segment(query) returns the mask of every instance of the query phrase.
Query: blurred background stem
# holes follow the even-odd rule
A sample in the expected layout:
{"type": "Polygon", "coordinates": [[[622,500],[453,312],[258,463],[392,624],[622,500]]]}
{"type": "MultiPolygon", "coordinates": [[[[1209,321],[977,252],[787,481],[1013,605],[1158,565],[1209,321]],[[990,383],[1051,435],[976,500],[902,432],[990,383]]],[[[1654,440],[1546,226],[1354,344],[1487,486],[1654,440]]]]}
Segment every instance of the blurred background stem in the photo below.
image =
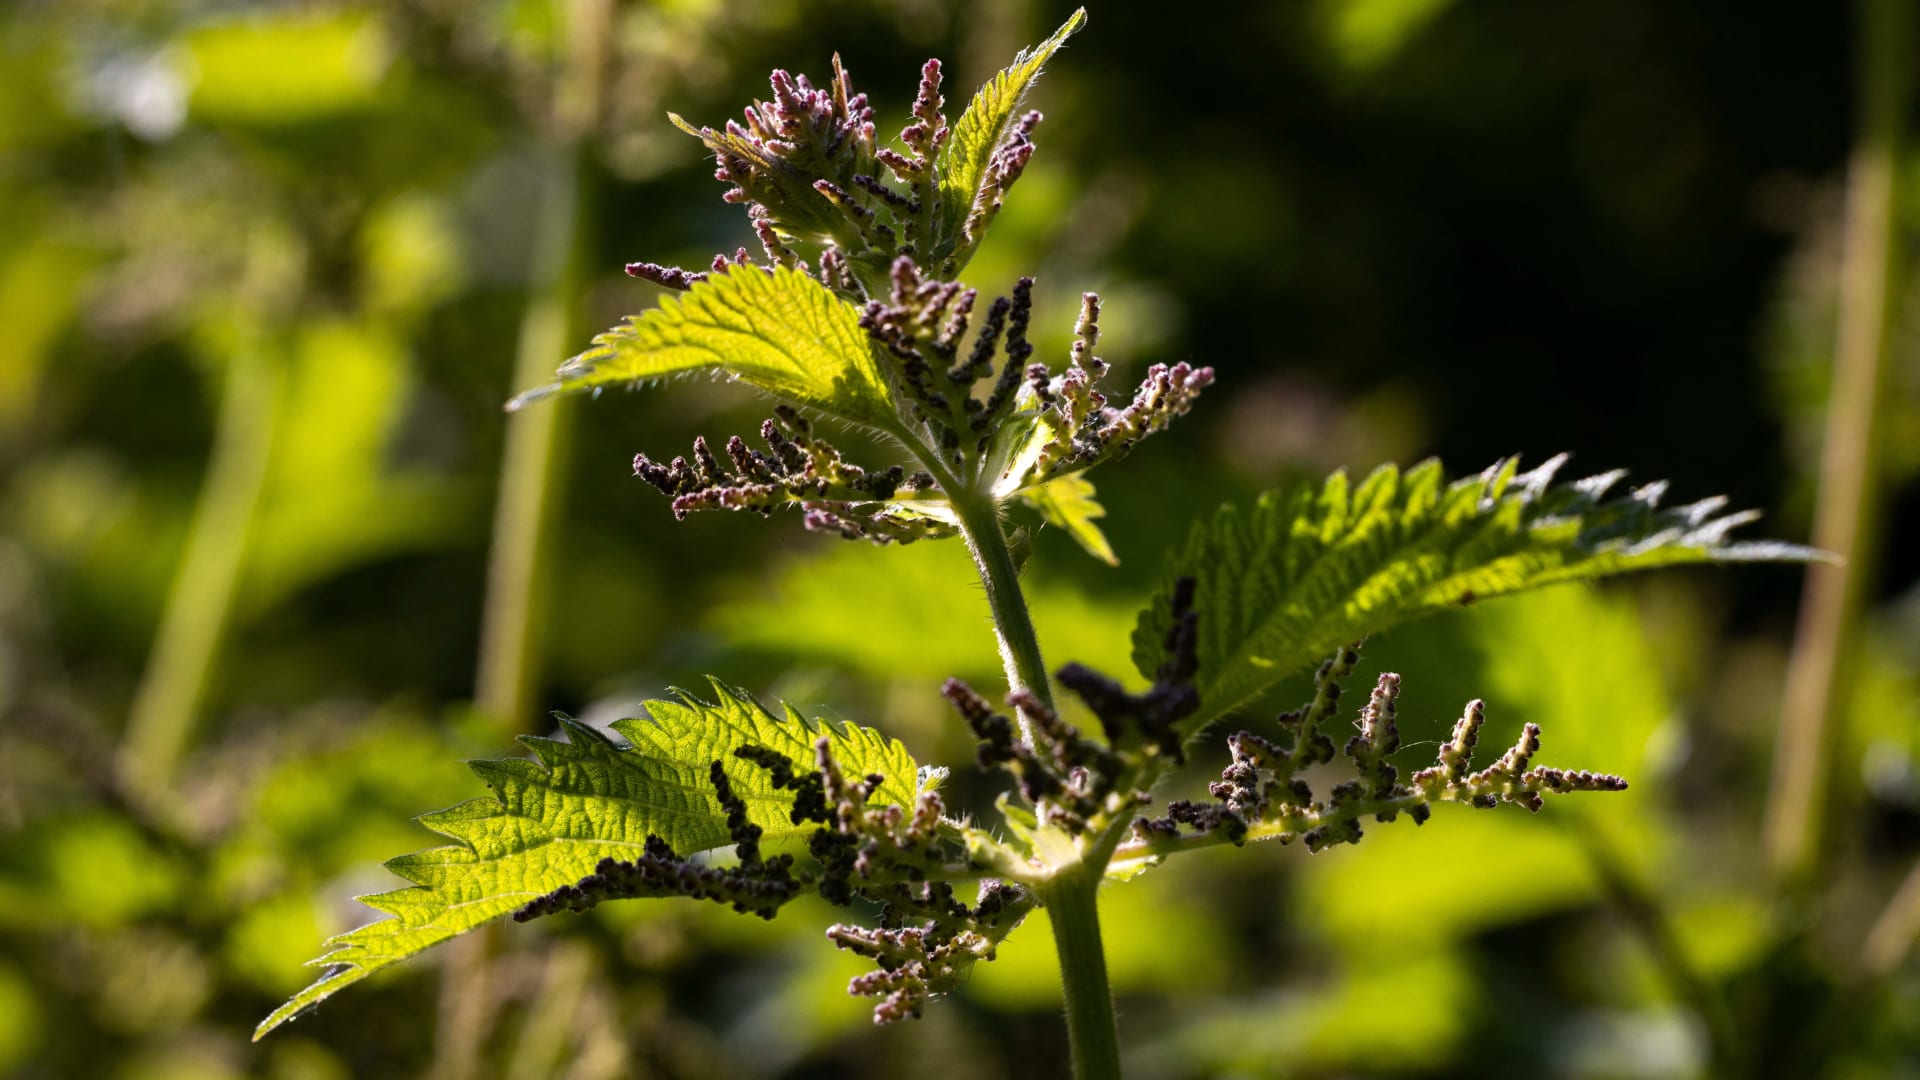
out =
{"type": "MultiPolygon", "coordinates": [[[[568,442],[561,420],[568,401],[508,414],[494,520],[476,686],[476,705],[492,724],[516,733],[532,712],[534,691],[541,678],[546,564],[562,497],[557,480],[563,469],[568,442]]],[[[577,338],[585,224],[586,172],[582,146],[558,147],[548,158],[536,245],[532,293],[519,328],[517,356],[510,393],[548,381],[577,338]]]]}
{"type": "Polygon", "coordinates": [[[1920,938],[1920,863],[1916,863],[1875,921],[1864,942],[1858,964],[1859,973],[1866,978],[1883,979],[1892,975],[1912,954],[1916,940],[1920,938]]]}
{"type": "MultiPolygon", "coordinates": [[[[520,323],[513,381],[501,397],[547,381],[581,335],[581,298],[590,243],[594,132],[597,128],[612,32],[612,0],[553,0],[559,47],[550,124],[527,304],[520,323]]],[[[560,484],[568,443],[563,420],[567,401],[508,414],[493,528],[475,693],[475,708],[502,734],[516,733],[527,723],[542,675],[549,556],[562,499],[560,484]]],[[[440,1080],[465,1080],[478,1075],[500,999],[490,969],[498,928],[490,927],[449,944],[436,1030],[435,1071],[440,1080]]]]}
{"type": "Polygon", "coordinates": [[[1838,330],[1812,541],[1845,561],[1810,567],[1786,681],[1765,825],[1765,851],[1776,886],[1791,893],[1805,887],[1818,868],[1829,803],[1831,762],[1839,742],[1860,611],[1874,572],[1876,527],[1883,480],[1880,397],[1889,364],[1897,287],[1897,178],[1903,116],[1909,95],[1912,10],[1908,0],[1857,0],[1855,23],[1858,133],[1850,163],[1838,330]]]}
{"type": "Polygon", "coordinates": [[[1688,954],[1686,943],[1659,896],[1623,862],[1613,841],[1594,822],[1577,823],[1573,831],[1614,912],[1641,943],[1672,995],[1695,1012],[1708,1040],[1707,1076],[1733,1078],[1747,1075],[1746,1046],[1719,990],[1703,975],[1688,954]]]}
{"type": "Polygon", "coordinates": [[[134,796],[150,808],[164,805],[178,762],[190,742],[220,645],[224,638],[266,476],[280,414],[284,375],[275,358],[264,354],[257,336],[245,335],[238,341],[224,365],[212,454],[191,521],[184,551],[170,588],[163,616],[132,705],[120,755],[120,770],[134,796]]]}

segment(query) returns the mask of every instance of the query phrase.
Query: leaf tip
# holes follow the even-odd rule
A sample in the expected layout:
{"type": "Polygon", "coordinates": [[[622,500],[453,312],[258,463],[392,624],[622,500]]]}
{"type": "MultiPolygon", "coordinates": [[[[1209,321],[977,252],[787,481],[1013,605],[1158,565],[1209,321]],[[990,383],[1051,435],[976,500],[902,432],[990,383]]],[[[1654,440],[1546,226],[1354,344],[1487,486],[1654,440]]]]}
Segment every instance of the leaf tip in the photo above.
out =
{"type": "Polygon", "coordinates": [[[556,395],[562,391],[563,385],[557,382],[524,391],[508,400],[503,407],[503,411],[510,414],[518,412],[527,405],[556,395]]]}

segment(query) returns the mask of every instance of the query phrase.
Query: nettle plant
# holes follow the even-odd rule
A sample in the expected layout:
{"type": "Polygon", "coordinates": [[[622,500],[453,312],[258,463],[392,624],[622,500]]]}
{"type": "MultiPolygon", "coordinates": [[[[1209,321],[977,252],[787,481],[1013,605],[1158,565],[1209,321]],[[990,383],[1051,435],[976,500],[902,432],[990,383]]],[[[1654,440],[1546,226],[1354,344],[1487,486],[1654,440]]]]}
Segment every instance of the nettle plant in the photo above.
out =
{"type": "Polygon", "coordinates": [[[706,509],[799,512],[806,527],[882,543],[962,537],[985,589],[1008,685],[989,693],[951,679],[940,690],[978,741],[977,766],[1005,778],[995,823],[950,815],[938,789],[948,769],[918,764],[902,744],[870,728],[813,720],[715,680],[706,697],[682,691],[603,732],[562,716],[562,739],[523,738],[533,757],[472,763],[493,793],[420,819],[455,842],[386,863],[412,885],[364,899],[387,917],[329,940],[320,978],[261,1023],[260,1035],[347,986],[449,938],[507,916],[523,921],[615,900],[675,897],[711,900],[766,919],[809,892],[849,912],[826,937],[875,963],[848,991],[873,998],[876,1023],[916,1018],[1042,906],[1054,929],[1076,1075],[1118,1075],[1117,1038],[1099,933],[1098,888],[1189,850],[1267,840],[1316,850],[1361,840],[1363,822],[1425,821],[1436,803],[1540,810],[1547,795],[1624,789],[1620,777],[1536,765],[1537,725],[1500,754],[1476,755],[1484,704],[1470,701],[1431,765],[1404,776],[1393,763],[1400,677],[1383,673],[1357,714],[1341,709],[1341,688],[1366,634],[1477,598],[1679,563],[1806,559],[1805,548],[1728,539],[1753,514],[1726,513],[1721,498],[1662,508],[1662,483],[1622,491],[1618,472],[1556,484],[1561,457],[1522,473],[1515,458],[1451,481],[1436,462],[1266,493],[1248,510],[1225,506],[1167,558],[1162,585],[1132,637],[1143,690],[1075,663],[1048,673],[1024,600],[1007,510],[1022,503],[1110,562],[1088,471],[1124,455],[1188,410],[1215,378],[1211,368],[1156,364],[1124,403],[1102,391],[1098,297],[1084,295],[1063,367],[1033,359],[1031,278],[986,305],[958,278],[1031,157],[1040,114],[1020,107],[1042,67],[1085,20],[1082,12],[979,89],[956,122],[944,115],[939,61],[923,66],[910,124],[887,146],[837,58],[825,84],[774,71],[772,97],[718,130],[675,121],[716,155],[727,201],[744,204],[764,255],[718,256],[701,272],[637,262],[627,272],[681,293],[605,334],[512,408],[549,395],[710,372],[751,385],[777,401],[754,446],[739,436],[664,463],[639,454],[634,472],[669,498],[675,517],[706,509]],[[1210,726],[1317,662],[1312,701],[1226,741],[1229,759],[1204,798],[1160,801],[1159,786],[1210,726]],[[896,461],[859,466],[821,432],[821,420],[877,436],[896,461]],[[1055,686],[1071,693],[1099,730],[1081,730],[1056,703],[1055,686]],[[1319,779],[1344,754],[1352,776],[1331,785],[1319,779]]]}

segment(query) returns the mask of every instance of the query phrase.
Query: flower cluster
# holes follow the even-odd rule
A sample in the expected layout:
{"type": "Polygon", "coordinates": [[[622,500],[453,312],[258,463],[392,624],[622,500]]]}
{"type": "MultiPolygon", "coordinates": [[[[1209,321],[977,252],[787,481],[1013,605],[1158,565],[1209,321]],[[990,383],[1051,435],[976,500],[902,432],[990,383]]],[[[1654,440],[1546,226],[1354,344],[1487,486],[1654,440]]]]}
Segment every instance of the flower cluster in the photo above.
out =
{"type": "MultiPolygon", "coordinates": [[[[962,480],[977,476],[997,500],[1029,495],[1043,484],[1125,455],[1141,438],[1161,430],[1188,409],[1214,376],[1211,368],[1154,365],[1125,407],[1111,407],[1096,384],[1109,368],[1094,352],[1099,336],[1099,297],[1085,293],[1067,368],[1057,376],[1043,363],[1031,363],[1032,278],[1020,278],[1009,296],[992,301],[976,328],[977,290],[927,277],[904,255],[890,265],[886,299],[868,301],[858,318],[880,354],[892,363],[889,380],[900,393],[903,416],[924,431],[927,448],[962,480]]],[[[761,427],[762,451],[736,436],[726,442],[724,459],[701,437],[690,453],[662,464],[642,452],[633,459],[634,472],[670,498],[676,517],[707,508],[769,512],[798,504],[809,528],[885,543],[949,536],[958,532],[957,513],[931,473],[898,465],[874,471],[852,464],[794,408],[783,404],[761,427]]],[[[696,284],[707,276],[644,263],[628,268],[665,284],[696,284]]],[[[745,252],[734,261],[716,260],[716,273],[741,272],[745,252]]]]}
{"type": "Polygon", "coordinates": [[[1087,737],[1027,689],[1016,689],[1006,699],[1022,722],[1019,727],[964,682],[949,678],[942,691],[978,739],[976,758],[982,769],[1004,768],[1017,779],[1020,793],[1033,807],[1037,823],[1079,836],[1112,814],[1129,812],[1148,797],[1136,781],[1153,775],[1159,762],[1182,760],[1177,722],[1197,710],[1200,702],[1191,681],[1197,669],[1193,580],[1181,579],[1173,595],[1173,624],[1166,641],[1169,658],[1156,673],[1155,683],[1142,694],[1129,694],[1117,682],[1080,664],[1069,664],[1055,674],[1060,683],[1076,693],[1101,722],[1105,741],[1087,737]]]}
{"type": "Polygon", "coordinates": [[[1036,437],[1009,478],[1026,488],[1126,456],[1143,438],[1165,429],[1173,419],[1186,414],[1203,389],[1212,384],[1215,374],[1211,367],[1196,368],[1185,362],[1152,365],[1128,404],[1116,408],[1096,385],[1109,368],[1091,352],[1098,336],[1099,297],[1089,292],[1084,298],[1072,356],[1065,371],[1055,376],[1038,364],[1028,370],[1028,407],[1034,416],[1036,437]]]}
{"type": "Polygon", "coordinates": [[[1528,766],[1541,741],[1539,725],[1527,723],[1517,743],[1494,763],[1474,773],[1468,770],[1486,710],[1483,701],[1471,701],[1432,766],[1417,771],[1403,784],[1390,758],[1401,747],[1396,718],[1401,676],[1382,673],[1341,752],[1352,761],[1356,776],[1333,785],[1321,800],[1301,771],[1334,760],[1334,741],[1320,728],[1334,715],[1340,698],[1338,679],[1350,674],[1358,658],[1357,646],[1349,646],[1322,664],[1315,678],[1315,697],[1305,706],[1278,718],[1286,737],[1278,742],[1244,730],[1228,738],[1230,762],[1209,789],[1210,801],[1172,801],[1161,818],[1139,818],[1134,824],[1138,851],[1123,851],[1124,856],[1149,853],[1184,836],[1216,837],[1237,844],[1252,839],[1300,840],[1311,851],[1362,839],[1362,817],[1390,823],[1403,811],[1418,824],[1427,820],[1432,803],[1450,800],[1488,809],[1508,801],[1538,812],[1546,794],[1625,790],[1627,781],[1609,774],[1528,766]]]}
{"type": "Polygon", "coordinates": [[[783,754],[755,745],[736,750],[737,756],[766,770],[774,788],[792,791],[794,800],[789,817],[795,825],[811,822],[821,825],[809,838],[809,852],[819,863],[818,891],[829,902],[845,906],[877,876],[902,876],[917,881],[944,864],[943,836],[944,804],[937,791],[922,792],[911,811],[890,803],[873,804],[870,799],[886,778],[877,774],[854,780],[846,778],[831,755],[827,737],[816,742],[815,769],[802,773],[783,754]]]}
{"type": "Polygon", "coordinates": [[[911,813],[896,804],[871,805],[868,800],[885,778],[875,775],[856,782],[844,776],[832,758],[825,738],[816,745],[816,768],[803,773],[779,753],[760,747],[743,747],[735,754],[766,769],[775,788],[793,792],[792,822],[819,822],[808,848],[820,865],[819,892],[827,900],[845,907],[857,896],[880,906],[877,928],[841,923],[829,927],[826,936],[838,946],[874,960],[880,970],[850,980],[849,994],[881,998],[873,1013],[876,1024],[919,1017],[928,998],[952,991],[977,961],[992,959],[997,945],[1034,905],[1030,892],[1018,886],[984,879],[976,907],[957,901],[952,884],[931,878],[945,865],[944,804],[937,792],[923,791],[911,813]]]}
{"type": "MultiPolygon", "coordinates": [[[[868,96],[856,92],[837,55],[828,85],[815,87],[807,77],[776,70],[771,77],[772,101],[754,101],[740,121],[728,121],[722,129],[696,128],[674,115],[674,124],[700,139],[717,158],[716,178],[730,185],[725,200],[744,204],[770,264],[804,266],[792,245],[800,241],[823,246],[820,280],[847,293],[858,292],[865,273],[847,273],[849,262],[860,270],[883,272],[895,257],[938,254],[951,260],[955,235],[980,232],[1032,152],[1031,129],[1039,114],[1024,118],[990,159],[991,209],[976,204],[961,221],[942,220],[950,214],[939,194],[939,162],[953,132],[942,111],[942,66],[937,59],[924,63],[909,122],[900,133],[897,148],[879,145],[868,96]]],[[[697,274],[638,263],[640,275],[670,287],[686,287],[697,274]]]]}
{"type": "Polygon", "coordinates": [[[770,513],[778,507],[798,504],[808,528],[835,532],[845,537],[900,542],[950,535],[955,529],[943,501],[920,498],[934,489],[933,477],[924,472],[909,473],[899,465],[873,472],[847,462],[839,449],[814,435],[812,425],[793,408],[781,405],[759,430],[768,450],[751,449],[740,436],[730,437],[725,446],[727,469],[702,437],[694,441],[691,458],[682,456],[662,465],[642,453],[634,457],[633,472],[670,498],[677,519],[697,510],[718,509],[770,513]]]}
{"type": "Polygon", "coordinates": [[[1036,902],[1031,890],[987,878],[981,884],[976,905],[971,908],[954,898],[953,886],[940,881],[895,885],[885,890],[877,929],[840,924],[828,928],[826,936],[841,948],[874,960],[879,970],[851,979],[849,994],[881,998],[874,1010],[875,1023],[883,1024],[920,1016],[929,997],[953,991],[965,978],[975,963],[994,959],[998,943],[1016,927],[1036,902]]]}
{"type": "Polygon", "coordinates": [[[1027,338],[1032,306],[1032,278],[1020,278],[1011,297],[994,300],[963,358],[961,341],[970,327],[978,292],[961,284],[926,278],[910,257],[900,257],[890,266],[888,297],[867,303],[860,322],[883,353],[896,363],[897,383],[907,396],[913,419],[927,426],[939,451],[956,465],[964,461],[962,449],[975,456],[987,450],[989,436],[1010,410],[1033,349],[1027,338]],[[976,385],[991,377],[991,389],[983,398],[975,393],[976,385]],[[996,353],[1002,357],[996,378],[994,364],[996,353]]]}

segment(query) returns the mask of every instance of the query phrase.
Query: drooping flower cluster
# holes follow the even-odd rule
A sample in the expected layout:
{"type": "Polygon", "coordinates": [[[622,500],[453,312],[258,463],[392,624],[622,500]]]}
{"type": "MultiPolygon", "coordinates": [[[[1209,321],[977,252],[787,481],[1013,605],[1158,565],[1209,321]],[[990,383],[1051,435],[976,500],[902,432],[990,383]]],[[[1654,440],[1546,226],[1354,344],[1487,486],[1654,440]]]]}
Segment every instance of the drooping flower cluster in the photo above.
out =
{"type": "Polygon", "coordinates": [[[1231,762],[1209,789],[1211,801],[1171,801],[1163,816],[1135,821],[1137,844],[1143,853],[1184,835],[1213,835],[1237,844],[1252,839],[1300,840],[1311,851],[1362,839],[1362,817],[1390,823],[1403,811],[1418,824],[1428,819],[1432,803],[1450,800],[1488,809],[1508,801],[1538,812],[1546,794],[1625,790],[1627,781],[1609,774],[1528,766],[1540,743],[1540,727],[1529,722],[1514,746],[1488,767],[1469,773],[1472,754],[1484,719],[1484,702],[1471,701],[1432,766],[1416,772],[1403,784],[1390,758],[1401,745],[1396,719],[1401,676],[1382,673],[1341,752],[1354,763],[1356,776],[1333,785],[1325,799],[1318,798],[1301,771],[1334,760],[1334,742],[1321,728],[1335,713],[1340,697],[1338,679],[1350,674],[1358,658],[1357,646],[1349,646],[1322,664],[1315,678],[1315,696],[1306,706],[1281,716],[1282,742],[1244,730],[1228,738],[1231,762]]]}
{"type": "Polygon", "coordinates": [[[1016,689],[1006,699],[1022,722],[1019,727],[964,682],[949,678],[942,691],[978,739],[976,758],[982,769],[1003,768],[1013,774],[1039,825],[1057,827],[1077,837],[1113,814],[1128,813],[1147,798],[1135,782],[1159,762],[1182,760],[1177,722],[1195,711],[1200,703],[1191,681],[1197,669],[1193,582],[1185,578],[1174,591],[1174,621],[1167,640],[1168,659],[1156,673],[1155,683],[1142,694],[1129,694],[1117,682],[1080,664],[1069,664],[1055,674],[1060,683],[1076,693],[1101,722],[1105,741],[1087,737],[1028,690],[1016,689]]]}
{"type": "Polygon", "coordinates": [[[694,441],[691,458],[682,456],[662,465],[641,452],[634,457],[633,472],[670,498],[676,519],[698,510],[719,509],[770,514],[780,506],[799,505],[807,528],[834,532],[846,537],[901,542],[951,535],[956,527],[929,474],[896,466],[872,472],[846,461],[837,447],[815,436],[811,423],[790,407],[779,406],[775,418],[764,421],[759,432],[768,450],[753,449],[739,436],[730,437],[725,446],[726,466],[713,452],[703,436],[694,441]]]}
{"type": "Polygon", "coordinates": [[[821,825],[809,838],[809,852],[821,865],[817,886],[823,898],[843,906],[880,871],[890,871],[918,879],[944,863],[941,828],[945,807],[937,791],[923,791],[911,812],[896,804],[869,801],[887,778],[876,774],[852,781],[843,774],[829,751],[829,741],[823,737],[816,745],[815,769],[803,772],[779,752],[760,747],[741,747],[735,755],[766,770],[774,787],[795,793],[790,818],[795,825],[811,822],[821,825]]]}
{"type": "Polygon", "coordinates": [[[957,901],[952,884],[935,879],[949,854],[943,841],[944,804],[936,791],[923,791],[911,813],[896,805],[868,803],[885,777],[871,775],[855,783],[842,774],[823,739],[816,746],[816,769],[802,772],[779,753],[760,747],[743,747],[735,754],[766,769],[775,788],[794,792],[791,821],[820,823],[809,842],[809,851],[819,863],[818,891],[825,900],[845,906],[857,896],[880,905],[877,929],[846,923],[831,925],[826,935],[839,947],[875,960],[881,970],[850,980],[849,994],[881,998],[873,1011],[876,1024],[918,1017],[929,997],[952,991],[976,962],[993,958],[997,944],[1016,927],[1035,901],[1025,888],[983,880],[976,908],[957,901]]]}
{"type": "MultiPolygon", "coordinates": [[[[921,429],[929,449],[964,483],[981,483],[999,500],[1028,496],[1050,481],[1119,457],[1187,411],[1213,377],[1211,368],[1154,365],[1126,407],[1111,407],[1096,384],[1110,369],[1094,352],[1099,336],[1099,297],[1085,293],[1068,364],[1058,377],[1031,357],[1032,278],[1021,278],[1009,296],[993,300],[976,326],[979,293],[961,283],[928,278],[904,255],[889,268],[887,298],[866,302],[858,321],[889,366],[886,376],[901,398],[903,418],[921,429]]],[[[932,473],[899,465],[871,471],[852,464],[794,408],[783,404],[761,427],[764,452],[735,436],[726,442],[724,459],[701,437],[689,455],[659,463],[642,452],[634,457],[634,473],[670,497],[676,517],[707,508],[766,512],[798,504],[809,528],[885,543],[955,535],[958,517],[932,473]]],[[[706,276],[646,264],[646,273],[661,282],[696,282],[706,276]]],[[[739,261],[717,260],[715,273],[743,273],[739,261]]]]}
{"type": "Polygon", "coordinates": [[[957,466],[978,458],[990,469],[994,491],[1004,497],[1126,455],[1145,436],[1163,430],[1186,411],[1214,378],[1213,369],[1183,363],[1151,366],[1128,404],[1116,408],[1097,386],[1110,367],[1094,353],[1099,337],[1099,295],[1085,292],[1068,363],[1058,376],[1044,363],[1029,363],[1034,351],[1029,339],[1033,278],[1020,278],[1010,296],[994,300],[970,345],[965,341],[977,303],[977,291],[958,283],[928,277],[905,256],[892,264],[887,298],[868,301],[860,322],[895,365],[896,381],[907,397],[912,418],[925,426],[942,455],[957,466]]]}
{"type": "Polygon", "coordinates": [[[1176,418],[1186,414],[1203,389],[1212,384],[1215,376],[1212,367],[1195,367],[1185,362],[1151,365],[1129,404],[1115,408],[1097,385],[1108,372],[1108,364],[1093,353],[1098,341],[1100,302],[1097,294],[1085,293],[1068,367],[1056,376],[1043,365],[1032,365],[1026,372],[1027,392],[1022,395],[1022,412],[1033,416],[1033,432],[1001,482],[1027,488],[1125,456],[1144,438],[1165,429],[1176,418]]]}
{"type": "Polygon", "coordinates": [[[989,879],[981,882],[976,906],[969,907],[955,898],[953,886],[942,881],[901,884],[866,892],[884,900],[876,929],[840,923],[828,928],[826,936],[841,948],[875,961],[880,970],[851,979],[848,990],[851,995],[881,998],[873,1013],[876,1024],[918,1018],[930,997],[951,992],[964,980],[976,962],[993,960],[999,944],[1036,904],[1030,889],[989,879]]]}

